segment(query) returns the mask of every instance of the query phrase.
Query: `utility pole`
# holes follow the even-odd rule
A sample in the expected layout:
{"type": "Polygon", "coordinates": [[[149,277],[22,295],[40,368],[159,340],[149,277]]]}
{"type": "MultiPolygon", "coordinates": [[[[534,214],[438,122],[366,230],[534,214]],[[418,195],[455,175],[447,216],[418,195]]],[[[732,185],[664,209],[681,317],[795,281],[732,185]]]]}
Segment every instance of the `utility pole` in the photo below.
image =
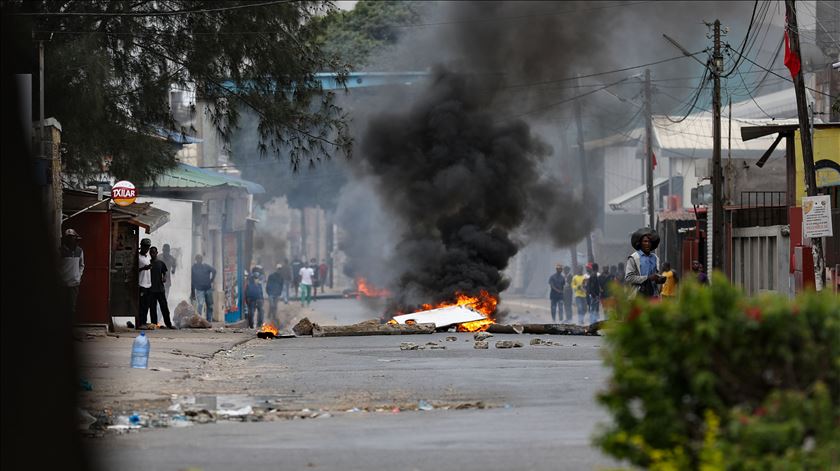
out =
{"type": "MultiPolygon", "coordinates": [[[[798,112],[800,137],[803,158],[806,192],[808,196],[817,196],[817,190],[816,177],[808,112],[808,105],[806,101],[804,79],[801,65],[793,79],[798,112]]],[[[791,52],[801,59],[800,42],[795,5],[795,0],[786,0],[787,29],[791,52]]],[[[814,261],[815,279],[815,287],[818,292],[823,289],[825,272],[821,238],[812,238],[812,253],[814,261]]]]}
{"type": "Polygon", "coordinates": [[[652,122],[651,101],[651,82],[650,69],[645,69],[645,97],[646,131],[646,138],[645,142],[646,150],[646,174],[647,196],[647,205],[649,224],[650,229],[655,230],[654,199],[653,170],[652,122]]]}
{"type": "Polygon", "coordinates": [[[713,201],[712,210],[712,268],[718,270],[723,270],[723,239],[724,217],[722,188],[723,176],[721,164],[721,105],[720,78],[723,66],[723,57],[721,53],[721,41],[720,20],[714,20],[714,41],[712,71],[714,80],[713,97],[713,150],[712,163],[713,167],[712,178],[713,201]]]}
{"type": "MultiPolygon", "coordinates": [[[[588,176],[588,166],[585,153],[584,142],[584,135],[582,127],[581,108],[581,101],[579,99],[574,101],[575,105],[575,109],[577,133],[577,141],[579,152],[579,157],[582,188],[582,195],[585,200],[587,196],[586,188],[589,183],[588,176]]],[[[594,263],[594,256],[592,244],[591,233],[587,233],[586,238],[587,256],[588,262],[594,263]]],[[[577,79],[577,87],[579,87],[579,76],[577,79]]]]}

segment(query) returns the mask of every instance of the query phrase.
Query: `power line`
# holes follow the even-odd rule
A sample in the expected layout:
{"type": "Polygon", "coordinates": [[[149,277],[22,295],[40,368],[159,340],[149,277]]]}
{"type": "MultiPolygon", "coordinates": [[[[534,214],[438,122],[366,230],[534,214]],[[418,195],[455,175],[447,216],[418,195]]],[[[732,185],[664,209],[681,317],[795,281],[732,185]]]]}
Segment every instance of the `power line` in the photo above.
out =
{"type": "Polygon", "coordinates": [[[14,16],[59,16],[82,17],[148,17],[171,16],[204,13],[209,13],[236,10],[248,8],[267,6],[287,3],[291,3],[292,0],[276,0],[267,2],[260,3],[236,5],[232,6],[207,9],[189,10],[179,10],[155,12],[156,11],[142,12],[17,12],[11,14],[14,16]]]}
{"type": "MultiPolygon", "coordinates": [[[[745,60],[766,71],[774,75],[791,83],[793,83],[793,80],[778,74],[767,68],[756,63],[752,60],[745,56],[743,56],[745,60]]],[[[804,87],[813,92],[826,96],[830,98],[837,98],[833,95],[808,87],[804,87]]],[[[726,44],[726,49],[732,50],[730,46],[726,44]]]]}
{"type": "MultiPolygon", "coordinates": [[[[754,22],[759,1],[755,0],[750,20],[747,31],[741,45],[741,55],[745,51],[754,22]]],[[[734,70],[736,70],[740,62],[740,59],[736,61],[736,62],[731,71],[722,77],[727,77],[732,74],[734,70]]],[[[769,8],[769,2],[768,5],[769,8]]]]}

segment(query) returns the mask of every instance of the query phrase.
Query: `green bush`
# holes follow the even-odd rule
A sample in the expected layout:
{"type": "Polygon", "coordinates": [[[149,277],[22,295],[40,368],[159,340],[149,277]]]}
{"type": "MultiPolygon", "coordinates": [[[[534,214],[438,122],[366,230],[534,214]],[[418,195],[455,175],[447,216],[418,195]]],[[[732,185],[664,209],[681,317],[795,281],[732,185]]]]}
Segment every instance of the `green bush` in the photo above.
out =
{"type": "Polygon", "coordinates": [[[687,279],[675,301],[650,301],[640,298],[619,300],[606,329],[605,359],[612,372],[607,389],[599,394],[598,401],[609,410],[613,421],[597,433],[596,444],[610,455],[650,469],[731,469],[735,470],[840,469],[840,299],[834,293],[803,293],[793,300],[772,293],[748,298],[718,275],[710,286],[700,286],[687,279]]]}

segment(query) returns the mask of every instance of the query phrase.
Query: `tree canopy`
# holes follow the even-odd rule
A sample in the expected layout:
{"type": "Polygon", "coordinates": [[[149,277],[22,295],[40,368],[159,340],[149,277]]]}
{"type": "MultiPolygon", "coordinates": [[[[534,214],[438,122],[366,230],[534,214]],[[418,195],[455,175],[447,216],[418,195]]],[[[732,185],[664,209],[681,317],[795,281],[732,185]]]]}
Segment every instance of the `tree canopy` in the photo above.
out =
{"type": "Polygon", "coordinates": [[[312,74],[322,71],[336,71],[341,79],[346,71],[339,60],[322,50],[316,39],[315,18],[334,9],[328,2],[186,0],[126,1],[95,0],[5,1],[4,14],[15,15],[18,42],[30,41],[34,55],[39,41],[45,42],[45,114],[61,122],[65,171],[80,177],[100,173],[104,161],[109,161],[112,175],[140,182],[147,181],[174,164],[175,147],[160,137],[160,129],[190,133],[173,120],[168,97],[173,86],[194,88],[198,97],[212,104],[209,115],[222,137],[229,141],[237,126],[244,109],[257,115],[260,152],[288,156],[293,167],[352,149],[345,117],[331,92],[322,92],[312,74]]]}
{"type": "Polygon", "coordinates": [[[327,53],[337,56],[356,70],[371,65],[375,57],[397,43],[405,30],[404,26],[419,22],[420,14],[417,2],[399,0],[395,1],[361,0],[355,6],[353,10],[347,11],[336,10],[327,15],[316,20],[319,30],[316,40],[327,53]]]}

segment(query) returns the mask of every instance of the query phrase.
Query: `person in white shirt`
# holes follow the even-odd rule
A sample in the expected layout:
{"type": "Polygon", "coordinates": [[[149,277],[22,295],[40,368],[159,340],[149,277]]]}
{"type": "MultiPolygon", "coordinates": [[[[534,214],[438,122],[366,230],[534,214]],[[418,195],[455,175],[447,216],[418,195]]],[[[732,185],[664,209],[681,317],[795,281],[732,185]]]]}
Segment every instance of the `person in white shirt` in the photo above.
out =
{"type": "Polygon", "coordinates": [[[147,321],[149,306],[151,283],[151,256],[148,254],[151,247],[151,239],[145,238],[141,240],[138,258],[139,264],[139,274],[138,278],[139,284],[139,311],[135,322],[135,330],[148,329],[147,321]]]}
{"type": "Polygon", "coordinates": [[[64,233],[60,249],[61,263],[60,267],[63,292],[63,301],[70,317],[75,321],[76,306],[80,283],[83,275],[85,266],[84,261],[84,253],[78,242],[81,238],[74,229],[68,228],[64,233]]]}
{"type": "Polygon", "coordinates": [[[314,274],[314,270],[310,265],[305,265],[299,270],[301,293],[300,298],[302,307],[311,304],[311,296],[314,274]]]}

